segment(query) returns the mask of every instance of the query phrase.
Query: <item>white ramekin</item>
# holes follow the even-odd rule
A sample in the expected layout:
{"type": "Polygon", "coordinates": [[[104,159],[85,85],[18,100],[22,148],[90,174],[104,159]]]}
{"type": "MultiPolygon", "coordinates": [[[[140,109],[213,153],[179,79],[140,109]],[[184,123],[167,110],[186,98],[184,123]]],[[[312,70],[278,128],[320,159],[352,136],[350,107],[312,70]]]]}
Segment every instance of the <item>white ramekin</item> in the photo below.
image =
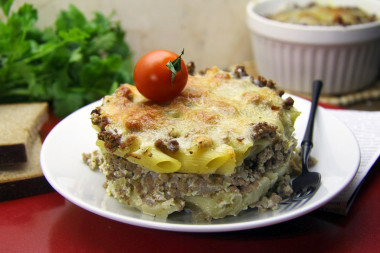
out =
{"type": "Polygon", "coordinates": [[[263,16],[276,13],[287,7],[295,4],[304,5],[314,1],[325,5],[348,6],[357,6],[371,14],[375,14],[380,18],[380,0],[363,0],[359,1],[349,0],[262,0],[248,3],[246,10],[247,24],[251,32],[254,59],[259,73],[265,77],[272,79],[277,82],[279,87],[294,92],[310,94],[312,80],[319,79],[324,82],[323,95],[340,95],[362,89],[376,81],[380,68],[380,21],[365,24],[346,26],[309,26],[285,23],[271,20],[263,16]]]}

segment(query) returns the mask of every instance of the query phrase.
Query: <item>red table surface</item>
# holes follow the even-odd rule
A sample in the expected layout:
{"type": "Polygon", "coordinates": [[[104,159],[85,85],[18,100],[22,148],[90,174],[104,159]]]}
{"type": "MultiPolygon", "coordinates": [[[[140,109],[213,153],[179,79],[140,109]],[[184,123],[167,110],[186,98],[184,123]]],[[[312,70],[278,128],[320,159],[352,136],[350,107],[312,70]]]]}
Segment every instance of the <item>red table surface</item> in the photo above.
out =
{"type": "Polygon", "coordinates": [[[301,217],[279,224],[261,228],[243,231],[219,233],[188,233],[164,231],[143,228],[121,223],[96,215],[73,204],[54,192],[0,203],[0,252],[148,252],[293,252],[380,252],[380,158],[376,163],[366,178],[356,200],[347,216],[341,216],[320,211],[316,211],[301,217]]]}

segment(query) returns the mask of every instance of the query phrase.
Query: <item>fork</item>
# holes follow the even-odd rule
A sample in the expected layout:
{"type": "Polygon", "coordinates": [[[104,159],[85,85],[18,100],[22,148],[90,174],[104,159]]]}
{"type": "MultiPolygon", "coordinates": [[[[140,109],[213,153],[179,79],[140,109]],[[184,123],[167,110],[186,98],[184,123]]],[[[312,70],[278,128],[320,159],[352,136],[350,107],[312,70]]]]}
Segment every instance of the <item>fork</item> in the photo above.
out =
{"type": "Polygon", "coordinates": [[[309,117],[304,137],[301,143],[301,158],[302,170],[301,175],[295,178],[292,182],[293,193],[289,199],[284,200],[285,203],[288,203],[302,200],[313,196],[320,186],[321,182],[321,177],[320,173],[316,172],[310,172],[308,168],[308,161],[311,150],[313,146],[312,140],[314,123],[315,115],[318,104],[319,97],[323,84],[321,80],[315,80],[313,83],[312,99],[309,117]]]}

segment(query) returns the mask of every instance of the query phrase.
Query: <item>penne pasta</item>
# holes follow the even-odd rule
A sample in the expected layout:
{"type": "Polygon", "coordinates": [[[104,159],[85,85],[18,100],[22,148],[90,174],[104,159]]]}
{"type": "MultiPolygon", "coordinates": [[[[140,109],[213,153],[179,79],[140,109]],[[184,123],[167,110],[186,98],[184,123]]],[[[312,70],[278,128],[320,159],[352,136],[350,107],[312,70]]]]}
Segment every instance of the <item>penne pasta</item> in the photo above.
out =
{"type": "Polygon", "coordinates": [[[264,177],[259,180],[257,188],[253,191],[248,194],[244,195],[235,194],[231,193],[219,193],[209,198],[204,198],[201,196],[190,196],[186,198],[186,202],[191,203],[189,206],[190,208],[195,210],[200,209],[208,216],[216,218],[221,218],[227,215],[236,215],[242,210],[247,209],[250,204],[259,201],[262,196],[270,189],[271,185],[271,181],[268,177],[264,177]]]}
{"type": "Polygon", "coordinates": [[[149,147],[144,150],[140,149],[132,153],[128,154],[127,159],[131,162],[140,165],[145,168],[148,168],[153,171],[160,173],[170,173],[178,171],[181,167],[181,162],[176,159],[169,156],[158,149],[154,147],[149,147]]]}
{"type": "MultiPolygon", "coordinates": [[[[231,166],[231,160],[235,166],[235,164],[235,154],[233,148],[227,145],[223,145],[215,149],[205,149],[207,148],[199,149],[191,149],[191,151],[185,153],[181,152],[175,155],[176,159],[182,162],[182,166],[178,172],[185,173],[194,173],[205,174],[214,173],[221,167],[228,162],[231,166]]],[[[234,170],[234,165],[232,171],[234,170]]],[[[232,169],[229,167],[230,171],[232,169]]],[[[228,172],[231,173],[231,171],[228,172]]]]}
{"type": "Polygon", "coordinates": [[[243,143],[239,145],[235,148],[236,158],[236,164],[239,165],[243,162],[243,160],[249,156],[251,152],[253,143],[251,142],[247,142],[249,143],[243,143]]]}
{"type": "MultiPolygon", "coordinates": [[[[125,147],[124,149],[119,148],[115,149],[116,150],[112,153],[118,156],[123,157],[128,156],[128,154],[133,152],[137,150],[139,147],[138,143],[137,142],[133,144],[125,147]]],[[[96,145],[104,152],[108,152],[105,147],[105,142],[101,140],[97,139],[99,140],[96,140],[96,145]]]]}
{"type": "Polygon", "coordinates": [[[271,143],[269,139],[261,139],[256,141],[255,142],[255,143],[250,152],[250,153],[253,157],[255,156],[262,151],[267,147],[271,144],[269,143],[271,143]]]}
{"type": "Polygon", "coordinates": [[[233,159],[235,158],[231,156],[225,163],[218,168],[216,169],[215,174],[224,175],[230,175],[235,172],[236,164],[236,159],[233,159]]]}

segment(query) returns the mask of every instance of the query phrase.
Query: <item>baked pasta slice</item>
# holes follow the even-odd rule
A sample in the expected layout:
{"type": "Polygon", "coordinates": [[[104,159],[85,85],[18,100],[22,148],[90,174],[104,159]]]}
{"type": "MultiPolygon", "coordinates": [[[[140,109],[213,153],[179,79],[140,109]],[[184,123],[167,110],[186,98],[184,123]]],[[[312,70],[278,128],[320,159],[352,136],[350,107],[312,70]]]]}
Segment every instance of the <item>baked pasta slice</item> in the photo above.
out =
{"type": "Polygon", "coordinates": [[[326,6],[315,3],[312,3],[305,6],[299,6],[297,5],[286,9],[278,13],[272,15],[268,15],[268,18],[282,22],[289,23],[305,25],[318,26],[344,26],[361,24],[373,22],[377,21],[378,19],[375,14],[370,14],[363,10],[357,7],[353,6],[326,6]]]}
{"type": "Polygon", "coordinates": [[[292,98],[282,99],[283,92],[277,90],[274,82],[261,77],[257,79],[247,75],[242,67],[237,67],[236,72],[224,72],[213,66],[201,75],[190,76],[186,87],[179,96],[170,102],[159,104],[145,99],[134,86],[127,84],[121,85],[112,95],[104,97],[102,105],[94,109],[91,114],[92,125],[98,132],[97,145],[100,149],[90,154],[84,154],[84,160],[91,168],[101,170],[106,176],[106,188],[108,193],[120,201],[153,215],[166,217],[171,213],[188,207],[199,217],[210,219],[234,215],[249,207],[272,208],[281,200],[281,196],[291,194],[289,171],[289,164],[295,152],[294,123],[299,113],[293,106],[292,98]]]}

